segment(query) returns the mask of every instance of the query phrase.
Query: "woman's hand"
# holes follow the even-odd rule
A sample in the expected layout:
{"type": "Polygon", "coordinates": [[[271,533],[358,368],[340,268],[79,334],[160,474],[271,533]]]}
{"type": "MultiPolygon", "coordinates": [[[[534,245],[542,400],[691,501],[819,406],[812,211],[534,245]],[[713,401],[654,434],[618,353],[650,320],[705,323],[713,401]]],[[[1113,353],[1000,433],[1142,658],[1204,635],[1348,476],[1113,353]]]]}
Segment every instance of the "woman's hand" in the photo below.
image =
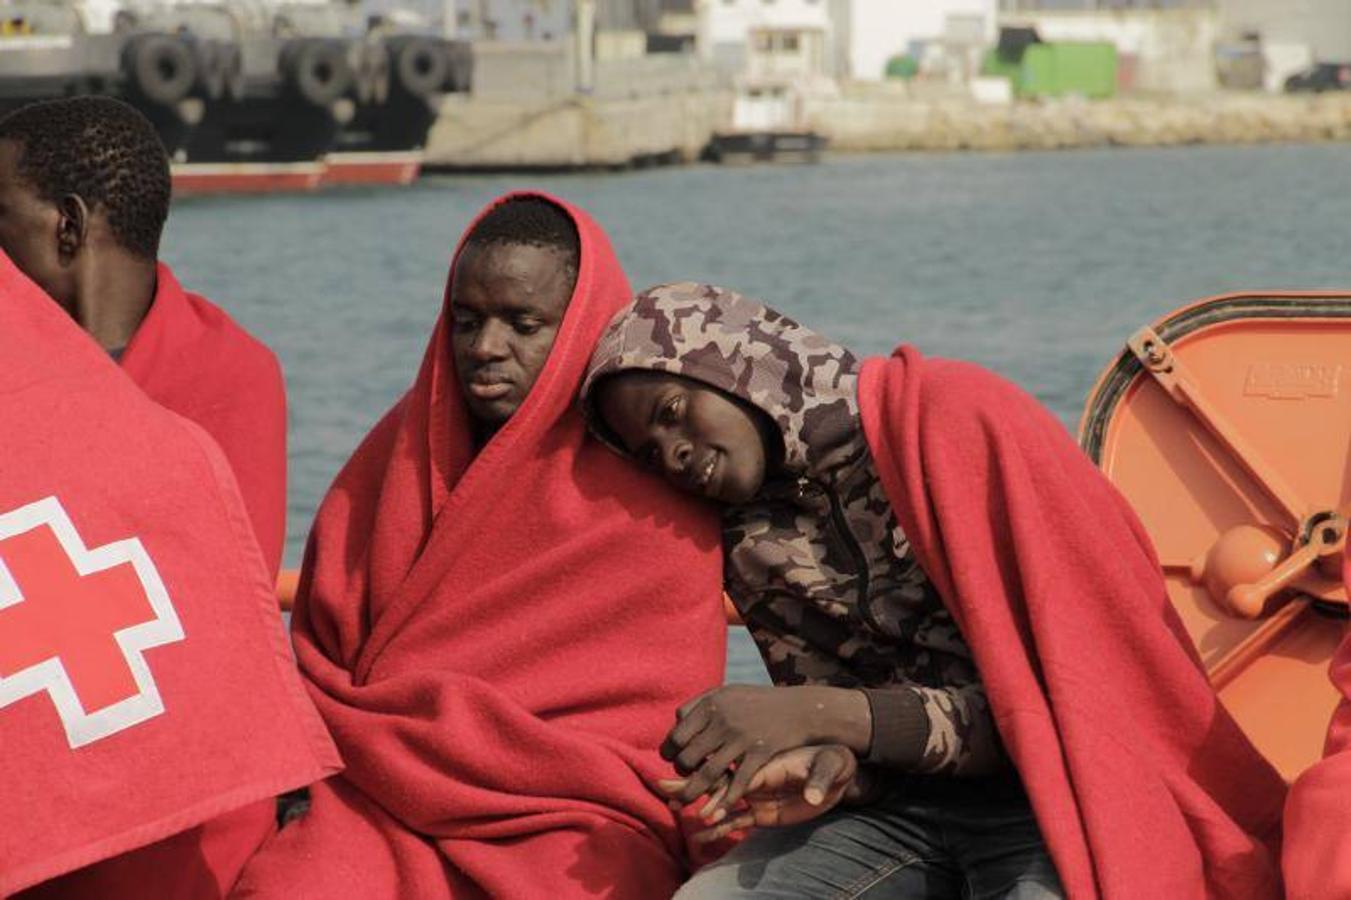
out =
{"type": "MultiPolygon", "coordinates": [[[[759,769],[751,780],[743,797],[744,807],[728,814],[722,802],[729,785],[727,781],[714,791],[701,813],[714,826],[693,834],[693,840],[703,843],[715,841],[734,831],[751,827],[776,827],[794,825],[813,819],[835,807],[853,788],[858,768],[854,753],[842,744],[797,748],[775,756],[759,769]]],[[[674,797],[685,784],[685,778],[659,782],[660,789],[674,797]]]]}
{"type": "Polygon", "coordinates": [[[660,750],[683,776],[682,787],[670,795],[684,805],[707,793],[732,773],[705,815],[730,809],[740,800],[763,765],[781,753],[815,745],[839,744],[856,754],[867,753],[872,729],[870,705],[862,691],[820,686],[773,687],[730,685],[705,693],[685,704],[677,712],[677,721],[660,750]]]}

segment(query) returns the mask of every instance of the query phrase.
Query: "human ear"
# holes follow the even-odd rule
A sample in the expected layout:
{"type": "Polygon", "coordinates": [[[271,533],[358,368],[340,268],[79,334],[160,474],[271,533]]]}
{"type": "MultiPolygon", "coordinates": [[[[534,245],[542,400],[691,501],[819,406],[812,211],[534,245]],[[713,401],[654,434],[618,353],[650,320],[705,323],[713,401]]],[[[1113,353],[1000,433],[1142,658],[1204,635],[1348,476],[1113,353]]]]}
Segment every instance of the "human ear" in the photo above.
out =
{"type": "Polygon", "coordinates": [[[89,223],[89,208],[82,198],[74,194],[67,194],[60,198],[56,205],[59,214],[56,234],[58,254],[62,262],[68,262],[75,257],[86,241],[89,223]]]}

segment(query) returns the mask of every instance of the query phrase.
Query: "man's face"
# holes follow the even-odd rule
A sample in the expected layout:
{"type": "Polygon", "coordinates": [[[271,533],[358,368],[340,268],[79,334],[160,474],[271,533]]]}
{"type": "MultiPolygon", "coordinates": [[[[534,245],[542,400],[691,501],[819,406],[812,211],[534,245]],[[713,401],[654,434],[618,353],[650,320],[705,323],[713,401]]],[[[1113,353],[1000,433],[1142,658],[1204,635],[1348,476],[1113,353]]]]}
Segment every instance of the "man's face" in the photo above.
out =
{"type": "Polygon", "coordinates": [[[42,200],[33,186],[19,175],[18,166],[22,151],[20,144],[10,140],[0,140],[0,247],[16,266],[58,303],[67,308],[73,302],[68,267],[62,265],[58,233],[61,226],[61,216],[55,206],[42,200]]]}
{"type": "Polygon", "coordinates": [[[765,478],[767,463],[766,445],[755,412],[718,391],[699,382],[664,373],[631,371],[608,377],[599,385],[598,412],[626,449],[642,464],[659,472],[678,489],[720,502],[734,504],[747,502],[758,492],[765,478]]]}
{"type": "Polygon", "coordinates": [[[576,276],[566,254],[558,249],[522,244],[498,244],[466,248],[457,264],[451,287],[451,341],[453,360],[466,404],[477,423],[489,434],[501,427],[522,404],[544,366],[564,316],[576,276]]]}

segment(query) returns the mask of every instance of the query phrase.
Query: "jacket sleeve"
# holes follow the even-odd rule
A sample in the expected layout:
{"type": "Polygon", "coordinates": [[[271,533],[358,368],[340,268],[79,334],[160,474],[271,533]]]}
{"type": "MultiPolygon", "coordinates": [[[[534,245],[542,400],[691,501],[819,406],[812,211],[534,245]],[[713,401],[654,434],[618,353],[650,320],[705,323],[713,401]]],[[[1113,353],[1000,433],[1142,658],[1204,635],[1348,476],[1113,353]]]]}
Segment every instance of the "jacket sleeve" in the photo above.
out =
{"type": "Polygon", "coordinates": [[[903,685],[865,689],[873,714],[873,739],[866,761],[886,767],[921,773],[960,775],[986,775],[1003,769],[1007,764],[992,718],[984,687],[979,681],[959,687],[932,688],[915,685],[903,685]]]}

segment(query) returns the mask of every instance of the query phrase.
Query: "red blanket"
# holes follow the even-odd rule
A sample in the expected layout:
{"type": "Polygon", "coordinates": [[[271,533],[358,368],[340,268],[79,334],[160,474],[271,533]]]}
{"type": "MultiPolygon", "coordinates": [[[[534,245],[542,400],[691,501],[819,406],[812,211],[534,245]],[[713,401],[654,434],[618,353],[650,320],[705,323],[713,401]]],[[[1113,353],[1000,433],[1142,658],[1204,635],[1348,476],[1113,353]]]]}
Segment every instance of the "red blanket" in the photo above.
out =
{"type": "Polygon", "coordinates": [[[220,446],[234,474],[272,577],[280,570],[285,534],[286,500],[286,400],[281,368],[271,351],[236,324],[229,316],[201,296],[185,292],[166,264],[160,263],[157,272],[157,289],[153,304],[121,358],[122,368],[152,399],[201,426],[220,446]]]}
{"type": "MultiPolygon", "coordinates": [[[[1324,747],[1324,758],[1302,774],[1291,788],[1286,807],[1282,863],[1289,897],[1293,900],[1344,900],[1351,897],[1351,635],[1347,636],[1333,658],[1329,674],[1344,697],[1334,714],[1324,747]]],[[[1351,557],[1344,564],[1344,581],[1351,587],[1351,557]]]]}
{"type": "Polygon", "coordinates": [[[154,843],[76,870],[17,894],[15,900],[144,900],[149,896],[188,900],[216,900],[228,896],[245,864],[276,831],[277,803],[271,795],[154,843]]]}
{"type": "MultiPolygon", "coordinates": [[[[281,565],[286,516],[286,406],[282,372],[273,354],[205,298],[185,292],[166,264],[159,264],[157,274],[157,289],[153,304],[121,358],[122,368],[153,400],[201,426],[220,446],[235,476],[270,573],[275,577],[281,565]]],[[[246,861],[275,830],[275,802],[269,798],[137,851],[111,859],[49,883],[25,896],[24,900],[51,898],[140,898],[152,882],[163,895],[186,900],[211,900],[232,884],[246,861]]]]}
{"type": "Polygon", "coordinates": [[[583,212],[560,203],[577,225],[583,249],[575,291],[549,360],[524,405],[476,456],[450,357],[445,309],[435,328],[415,384],[368,436],[336,480],[318,513],[302,574],[293,628],[298,661],[349,768],[314,790],[312,810],[265,848],[241,879],[240,896],[333,898],[556,897],[654,898],[671,894],[685,873],[685,850],[676,818],[649,786],[670,771],[656,751],[680,703],[720,682],[725,662],[718,521],[697,500],[684,498],[588,437],[574,399],[588,358],[607,322],[629,299],[629,287],[603,231],[583,212]]]}
{"type": "MultiPolygon", "coordinates": [[[[275,578],[281,563],[286,521],[286,397],[280,366],[272,353],[205,298],[184,291],[167,266],[159,263],[154,303],[122,356],[122,369],[156,402],[203,427],[227,455],[269,571],[275,578]]],[[[245,863],[276,829],[276,803],[269,798],[161,841],[50,882],[24,896],[24,900],[44,900],[48,897],[95,897],[102,900],[145,896],[146,884],[179,900],[211,900],[233,883],[245,863]]]]}
{"type": "Polygon", "coordinates": [[[865,432],[898,520],[974,651],[1006,747],[1021,774],[1060,875],[1072,898],[1229,898],[1247,900],[1281,896],[1277,866],[1266,841],[1278,829],[1285,786],[1220,705],[1169,602],[1149,540],[1130,509],[1052,417],[1026,394],[976,366],[924,358],[905,347],[888,360],[870,360],[862,372],[860,395],[865,432]]]}
{"type": "MultiPolygon", "coordinates": [[[[59,308],[0,255],[0,354],[6,372],[0,387],[0,421],[7,436],[0,473],[0,741],[6,760],[0,771],[0,796],[5,798],[5,827],[0,830],[0,896],[167,836],[335,771],[339,762],[294,671],[261,554],[224,457],[201,429],[151,402],[59,308]]],[[[209,867],[212,850],[204,850],[198,862],[209,867]]]]}

